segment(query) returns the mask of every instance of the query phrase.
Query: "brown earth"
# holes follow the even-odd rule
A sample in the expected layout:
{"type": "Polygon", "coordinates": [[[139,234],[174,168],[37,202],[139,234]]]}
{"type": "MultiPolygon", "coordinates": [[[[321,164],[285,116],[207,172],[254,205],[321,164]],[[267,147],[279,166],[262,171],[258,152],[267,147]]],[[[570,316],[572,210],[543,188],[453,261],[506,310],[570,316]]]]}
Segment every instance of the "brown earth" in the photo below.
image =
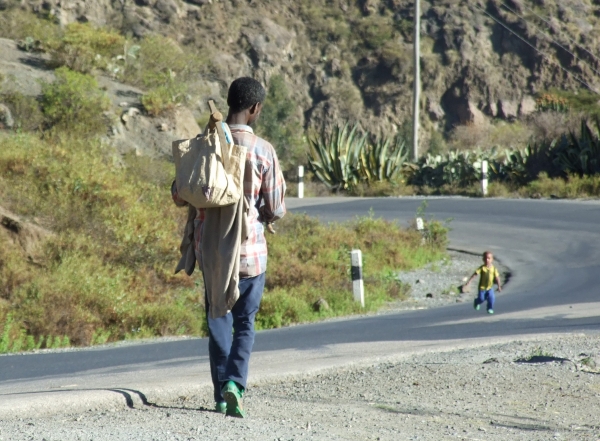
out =
{"type": "Polygon", "coordinates": [[[0,206],[0,243],[7,242],[12,246],[18,248],[29,261],[37,263],[41,251],[40,246],[46,238],[52,235],[51,232],[32,222],[24,220],[15,214],[7,210],[0,206]]]}

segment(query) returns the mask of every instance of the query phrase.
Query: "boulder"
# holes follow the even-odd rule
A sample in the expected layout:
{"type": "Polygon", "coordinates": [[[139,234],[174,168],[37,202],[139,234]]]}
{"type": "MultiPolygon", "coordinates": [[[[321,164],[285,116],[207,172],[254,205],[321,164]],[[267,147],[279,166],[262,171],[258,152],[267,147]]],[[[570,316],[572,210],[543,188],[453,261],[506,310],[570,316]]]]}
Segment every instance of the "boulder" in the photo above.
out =
{"type": "Polygon", "coordinates": [[[487,105],[485,111],[486,109],[486,113],[493,117],[497,117],[498,115],[498,105],[496,102],[492,101],[490,101],[487,105]]]}
{"type": "Polygon", "coordinates": [[[486,124],[487,120],[485,116],[472,101],[468,101],[457,107],[457,112],[460,120],[462,124],[470,123],[474,125],[481,125],[486,124]]]}
{"type": "Polygon", "coordinates": [[[522,98],[519,108],[519,115],[522,116],[526,116],[531,114],[535,112],[537,107],[536,102],[534,98],[528,95],[527,95],[522,98]]]}
{"type": "Polygon", "coordinates": [[[267,18],[263,18],[248,27],[243,33],[251,47],[251,55],[253,63],[256,67],[261,68],[277,66],[283,64],[293,52],[293,44],[295,40],[295,33],[286,29],[267,18]]]}
{"type": "Polygon", "coordinates": [[[14,120],[12,116],[12,114],[9,108],[4,104],[0,103],[0,129],[12,129],[14,126],[14,120]]]}
{"type": "Polygon", "coordinates": [[[121,117],[113,123],[111,134],[106,138],[106,142],[116,147],[117,151],[122,154],[133,151],[138,155],[154,157],[161,156],[171,156],[171,144],[174,140],[194,137],[202,131],[198,125],[191,111],[185,107],[179,107],[163,116],[153,118],[146,115],[141,114],[137,108],[132,107],[122,113],[121,117]]]}
{"type": "Polygon", "coordinates": [[[180,12],[178,7],[174,0],[158,0],[154,7],[160,12],[160,16],[163,21],[167,23],[171,23],[175,17],[179,16],[180,12]]]}
{"type": "Polygon", "coordinates": [[[445,115],[445,113],[440,103],[428,97],[427,100],[427,111],[431,119],[435,121],[439,121],[443,119],[445,115]]]}
{"type": "Polygon", "coordinates": [[[499,102],[499,109],[498,115],[502,118],[507,120],[511,120],[516,118],[518,114],[519,105],[516,101],[501,99],[499,102]]]}
{"type": "Polygon", "coordinates": [[[316,312],[326,311],[330,309],[328,303],[325,299],[321,298],[320,299],[316,301],[313,305],[313,310],[316,312]]]}

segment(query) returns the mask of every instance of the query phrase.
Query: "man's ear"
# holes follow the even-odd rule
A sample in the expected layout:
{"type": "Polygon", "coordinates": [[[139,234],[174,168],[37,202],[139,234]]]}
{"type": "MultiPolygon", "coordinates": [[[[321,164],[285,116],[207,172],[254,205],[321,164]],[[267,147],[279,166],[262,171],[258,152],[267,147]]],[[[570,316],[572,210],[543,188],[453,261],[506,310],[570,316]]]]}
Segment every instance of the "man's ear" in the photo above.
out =
{"type": "Polygon", "coordinates": [[[262,108],[262,103],[260,102],[256,102],[250,109],[250,113],[251,115],[255,115],[259,113],[260,112],[262,108]]]}

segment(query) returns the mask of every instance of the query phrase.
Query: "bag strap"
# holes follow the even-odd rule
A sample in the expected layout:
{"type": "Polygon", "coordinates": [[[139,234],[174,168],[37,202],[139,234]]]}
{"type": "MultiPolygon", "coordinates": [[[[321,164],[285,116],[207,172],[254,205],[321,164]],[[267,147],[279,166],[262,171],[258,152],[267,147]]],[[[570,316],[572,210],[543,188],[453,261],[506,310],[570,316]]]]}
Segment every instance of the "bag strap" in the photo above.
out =
{"type": "Polygon", "coordinates": [[[217,133],[219,138],[221,149],[221,154],[222,160],[225,170],[229,170],[230,150],[229,145],[226,139],[222,124],[223,118],[222,114],[218,111],[213,100],[209,100],[208,105],[211,113],[209,123],[209,128],[216,128],[217,133]]]}

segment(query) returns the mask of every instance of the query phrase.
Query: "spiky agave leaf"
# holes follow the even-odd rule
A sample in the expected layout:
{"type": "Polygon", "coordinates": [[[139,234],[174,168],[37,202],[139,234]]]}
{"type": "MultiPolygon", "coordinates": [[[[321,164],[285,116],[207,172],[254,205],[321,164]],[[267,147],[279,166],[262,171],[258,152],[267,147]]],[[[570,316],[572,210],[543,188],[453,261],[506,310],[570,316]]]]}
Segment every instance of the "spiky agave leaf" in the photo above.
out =
{"type": "Polygon", "coordinates": [[[355,185],[358,179],[357,175],[359,157],[365,142],[367,134],[360,135],[360,127],[356,124],[351,128],[348,122],[342,126],[336,124],[328,134],[324,129],[320,135],[309,137],[309,164],[319,179],[331,189],[348,189],[355,185]]]}

